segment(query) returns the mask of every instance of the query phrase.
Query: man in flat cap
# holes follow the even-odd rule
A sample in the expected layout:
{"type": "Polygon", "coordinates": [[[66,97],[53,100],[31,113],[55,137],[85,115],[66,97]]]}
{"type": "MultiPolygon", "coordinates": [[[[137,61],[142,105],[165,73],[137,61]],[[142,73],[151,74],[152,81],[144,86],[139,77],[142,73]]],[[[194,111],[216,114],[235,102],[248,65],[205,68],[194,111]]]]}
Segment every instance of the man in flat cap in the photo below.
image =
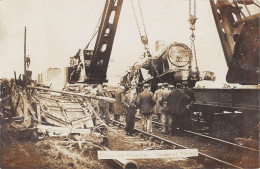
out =
{"type": "Polygon", "coordinates": [[[160,97],[161,99],[162,88],[163,84],[162,83],[158,83],[158,88],[155,92],[154,94],[154,98],[156,102],[155,108],[154,106],[155,113],[157,116],[158,121],[162,120],[161,119],[161,105],[159,103],[160,97]]]}
{"type": "Polygon", "coordinates": [[[173,127],[171,133],[175,132],[176,131],[177,133],[177,129],[182,130],[184,130],[185,117],[187,109],[187,105],[190,101],[190,97],[182,91],[182,84],[178,83],[176,85],[176,90],[174,90],[170,93],[169,98],[171,102],[169,105],[170,107],[170,112],[173,119],[173,127]]]}
{"type": "MultiPolygon", "coordinates": [[[[104,99],[100,99],[98,103],[100,115],[100,116],[103,121],[105,119],[107,125],[110,125],[109,108],[109,103],[108,101],[104,99]]],[[[107,86],[106,84],[103,84],[102,87],[100,85],[96,95],[99,96],[105,97],[109,97],[109,95],[106,90],[107,86]]]]}
{"type": "Polygon", "coordinates": [[[170,113],[169,105],[168,100],[169,95],[171,92],[168,87],[168,83],[163,85],[166,86],[162,92],[161,95],[160,101],[159,101],[161,106],[162,106],[161,112],[162,112],[161,116],[162,130],[161,132],[164,133],[170,132],[168,130],[168,121],[170,113]]]}
{"type": "MultiPolygon", "coordinates": [[[[92,97],[91,102],[91,103],[95,111],[99,113],[100,112],[99,109],[98,102],[100,102],[96,99],[93,99],[92,97]]],[[[90,94],[93,96],[96,96],[98,89],[98,88],[97,84],[93,84],[93,88],[92,86],[93,89],[92,89],[90,94]]]]}
{"type": "Polygon", "coordinates": [[[125,129],[127,133],[125,134],[129,135],[132,135],[133,133],[134,126],[135,122],[135,115],[137,108],[137,103],[136,105],[137,100],[137,96],[136,89],[133,85],[130,89],[130,92],[125,95],[122,99],[122,101],[121,101],[123,105],[126,109],[127,110],[126,115],[126,125],[125,129]]]}
{"type": "Polygon", "coordinates": [[[122,100],[124,96],[124,86],[120,86],[115,92],[115,101],[113,105],[114,113],[114,120],[118,121],[120,120],[120,116],[123,111],[123,107],[121,103],[122,100]]]}
{"type": "Polygon", "coordinates": [[[149,133],[152,133],[152,120],[153,108],[156,102],[153,96],[153,93],[149,91],[149,84],[144,84],[144,91],[138,95],[137,101],[138,105],[140,105],[141,120],[143,128],[143,130],[149,133]]]}
{"type": "Polygon", "coordinates": [[[164,89],[166,89],[167,88],[168,90],[168,83],[164,83],[162,84],[164,89]]]}
{"type": "Polygon", "coordinates": [[[189,96],[190,100],[189,101],[191,102],[187,103],[187,104],[186,108],[187,106],[185,117],[185,129],[190,129],[191,127],[190,118],[191,120],[192,108],[195,101],[195,96],[192,90],[190,90],[189,85],[187,81],[183,81],[185,82],[182,82],[183,87],[183,91],[189,96]]]}

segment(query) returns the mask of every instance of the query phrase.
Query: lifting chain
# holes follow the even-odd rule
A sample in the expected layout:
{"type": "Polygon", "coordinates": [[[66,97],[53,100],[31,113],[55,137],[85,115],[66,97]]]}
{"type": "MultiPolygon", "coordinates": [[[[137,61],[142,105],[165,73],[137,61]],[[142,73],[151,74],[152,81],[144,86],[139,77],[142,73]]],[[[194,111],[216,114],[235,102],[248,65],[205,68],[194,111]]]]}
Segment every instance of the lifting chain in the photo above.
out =
{"type": "MultiPolygon", "coordinates": [[[[199,71],[198,66],[196,53],[195,40],[195,33],[194,35],[195,28],[195,24],[197,19],[196,16],[196,0],[193,0],[194,2],[194,6],[193,4],[194,9],[193,10],[193,14],[192,11],[192,6],[191,2],[192,0],[189,0],[189,18],[190,28],[192,32],[191,36],[190,37],[191,41],[191,45],[192,55],[193,55],[195,59],[196,69],[197,73],[199,71]]],[[[191,64],[189,67],[191,68],[191,64]]]]}
{"type": "Polygon", "coordinates": [[[141,41],[144,45],[145,50],[148,50],[149,49],[148,42],[148,38],[145,25],[144,23],[144,19],[141,6],[140,0],[138,0],[138,3],[141,17],[144,30],[144,34],[146,35],[142,35],[138,19],[137,18],[136,10],[135,9],[133,0],[131,0],[132,7],[133,9],[136,22],[139,34],[141,41]]]}
{"type": "Polygon", "coordinates": [[[156,76],[157,77],[160,79],[160,76],[158,71],[154,63],[152,58],[151,57],[150,50],[149,52],[148,38],[145,25],[144,20],[141,4],[140,0],[138,0],[138,4],[140,12],[141,17],[144,30],[144,34],[146,35],[142,35],[139,23],[137,17],[136,11],[135,9],[133,0],[131,0],[132,7],[133,9],[136,22],[140,38],[142,43],[143,43],[144,47],[144,49],[145,49],[148,56],[149,62],[152,66],[153,70],[154,69],[156,76]]]}
{"type": "Polygon", "coordinates": [[[144,20],[144,19],[141,6],[140,0],[138,0],[138,3],[140,12],[143,25],[144,29],[145,36],[147,40],[145,44],[149,45],[148,44],[148,38],[145,25],[144,20]]]}

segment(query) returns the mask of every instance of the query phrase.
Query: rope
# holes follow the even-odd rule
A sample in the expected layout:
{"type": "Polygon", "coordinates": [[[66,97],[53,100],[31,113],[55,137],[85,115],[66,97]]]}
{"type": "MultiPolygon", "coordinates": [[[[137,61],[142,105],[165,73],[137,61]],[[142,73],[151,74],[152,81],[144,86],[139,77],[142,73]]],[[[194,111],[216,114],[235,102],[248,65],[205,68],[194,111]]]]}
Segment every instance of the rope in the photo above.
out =
{"type": "Polygon", "coordinates": [[[253,1],[254,5],[256,5],[259,9],[260,7],[257,3],[253,1]]]}
{"type": "Polygon", "coordinates": [[[88,48],[91,42],[98,32],[98,28],[100,27],[98,27],[102,17],[102,13],[101,16],[100,16],[98,21],[95,27],[94,31],[90,40],[86,46],[85,49],[89,49],[88,48]]]}
{"type": "Polygon", "coordinates": [[[251,14],[244,0],[243,2],[244,6],[246,9],[249,15],[250,17],[251,15],[251,14]]]}
{"type": "Polygon", "coordinates": [[[242,8],[239,8],[237,1],[233,1],[233,3],[243,16],[245,18],[246,17],[242,10],[240,9],[242,8]]]}

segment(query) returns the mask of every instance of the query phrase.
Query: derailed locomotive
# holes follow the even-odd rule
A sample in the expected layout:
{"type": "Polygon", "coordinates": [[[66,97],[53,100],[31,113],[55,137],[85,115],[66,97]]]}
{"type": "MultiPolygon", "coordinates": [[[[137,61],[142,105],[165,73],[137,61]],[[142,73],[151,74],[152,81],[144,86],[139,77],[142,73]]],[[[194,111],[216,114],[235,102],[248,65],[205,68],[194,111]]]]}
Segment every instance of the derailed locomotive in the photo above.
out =
{"type": "MultiPolygon", "coordinates": [[[[260,15],[258,11],[256,14],[245,16],[246,8],[255,4],[254,1],[238,0],[231,1],[227,0],[210,0],[210,3],[228,67],[228,73],[226,79],[227,83],[238,83],[244,85],[256,85],[260,83],[259,72],[259,19],[260,15]]],[[[198,114],[202,114],[202,120],[199,122],[206,122],[208,126],[211,126],[213,136],[220,137],[233,135],[234,137],[241,136],[248,138],[252,138],[252,134],[259,126],[259,89],[253,89],[249,88],[241,89],[199,89],[193,88],[196,100],[193,111],[198,114]]],[[[193,56],[191,50],[187,45],[180,43],[171,43],[166,46],[160,40],[157,44],[157,53],[152,57],[148,50],[144,61],[134,64],[121,81],[127,88],[133,85],[139,88],[145,83],[150,83],[152,91],[155,91],[158,82],[167,82],[174,85],[183,81],[187,81],[190,87],[194,87],[196,83],[201,80],[215,80],[214,72],[200,72],[196,63],[196,55],[193,56]]],[[[106,72],[110,56],[121,5],[123,0],[119,0],[119,5],[115,7],[114,1],[110,1],[111,5],[106,5],[105,7],[108,14],[104,13],[101,24],[98,37],[94,51],[85,49],[83,53],[85,59],[79,59],[80,57],[73,57],[78,61],[72,66],[73,70],[69,77],[71,81],[93,83],[101,83],[106,82],[106,72]],[[113,24],[109,26],[108,22],[112,8],[116,8],[117,16],[113,24]],[[108,44],[107,50],[100,50],[108,44]]],[[[191,22],[191,29],[195,29],[195,23],[191,22]]],[[[190,18],[196,21],[196,17],[190,14],[190,18]]]]}
{"type": "Polygon", "coordinates": [[[129,87],[133,85],[137,86],[141,86],[145,83],[149,83],[153,92],[156,88],[158,83],[162,82],[166,82],[170,84],[175,85],[184,81],[188,81],[189,87],[194,87],[196,83],[201,80],[215,80],[215,76],[213,72],[206,71],[200,72],[197,66],[196,59],[195,62],[196,67],[193,68],[194,63],[193,62],[193,56],[190,48],[185,44],[176,42],[165,45],[163,41],[156,41],[156,54],[153,56],[149,56],[150,54],[149,52],[145,54],[148,55],[146,60],[139,63],[134,64],[124,77],[122,78],[121,83],[129,87]]]}

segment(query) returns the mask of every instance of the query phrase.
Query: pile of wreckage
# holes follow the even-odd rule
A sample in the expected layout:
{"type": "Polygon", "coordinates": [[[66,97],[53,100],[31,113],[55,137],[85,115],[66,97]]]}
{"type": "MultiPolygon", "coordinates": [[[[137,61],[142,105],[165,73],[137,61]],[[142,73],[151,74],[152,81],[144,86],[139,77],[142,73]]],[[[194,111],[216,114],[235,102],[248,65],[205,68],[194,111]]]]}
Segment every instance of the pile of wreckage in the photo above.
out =
{"type": "MultiPolygon", "coordinates": [[[[116,100],[112,98],[104,97],[72,92],[52,90],[45,87],[36,87],[37,84],[33,82],[24,82],[22,81],[2,79],[1,82],[1,121],[2,125],[1,126],[3,131],[10,133],[16,138],[22,140],[27,140],[32,141],[47,138],[61,138],[64,140],[74,141],[82,143],[90,143],[95,145],[100,150],[108,150],[108,139],[106,136],[107,131],[112,129],[104,123],[95,110],[92,103],[95,100],[104,99],[112,103],[116,100]]],[[[115,161],[125,168],[126,162],[115,161]]]]}
{"type": "Polygon", "coordinates": [[[94,139],[93,134],[98,137],[105,137],[103,130],[107,128],[104,122],[100,118],[92,106],[91,101],[93,99],[106,99],[112,101],[115,99],[109,98],[97,97],[82,94],[63,91],[58,91],[45,88],[36,87],[32,81],[30,84],[19,83],[14,80],[9,81],[4,79],[1,84],[2,88],[1,101],[2,109],[1,114],[4,119],[4,123],[9,125],[6,129],[9,131],[15,132],[34,131],[36,137],[43,135],[52,137],[67,136],[78,134],[81,135],[91,135],[90,139],[94,139]]]}

